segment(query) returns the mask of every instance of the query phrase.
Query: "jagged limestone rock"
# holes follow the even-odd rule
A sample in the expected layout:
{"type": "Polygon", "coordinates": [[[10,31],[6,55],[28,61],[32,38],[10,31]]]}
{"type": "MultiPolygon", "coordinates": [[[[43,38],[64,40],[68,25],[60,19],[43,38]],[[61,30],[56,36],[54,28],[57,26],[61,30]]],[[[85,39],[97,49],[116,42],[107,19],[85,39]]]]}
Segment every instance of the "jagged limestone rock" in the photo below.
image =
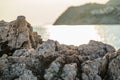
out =
{"type": "Polygon", "coordinates": [[[38,44],[41,44],[42,43],[42,39],[41,38],[37,33],[33,32],[32,26],[27,22],[24,16],[18,16],[16,20],[13,21],[8,23],[3,21],[0,22],[0,55],[5,54],[11,55],[12,54],[8,54],[13,52],[17,49],[24,48],[36,48],[38,44]]]}

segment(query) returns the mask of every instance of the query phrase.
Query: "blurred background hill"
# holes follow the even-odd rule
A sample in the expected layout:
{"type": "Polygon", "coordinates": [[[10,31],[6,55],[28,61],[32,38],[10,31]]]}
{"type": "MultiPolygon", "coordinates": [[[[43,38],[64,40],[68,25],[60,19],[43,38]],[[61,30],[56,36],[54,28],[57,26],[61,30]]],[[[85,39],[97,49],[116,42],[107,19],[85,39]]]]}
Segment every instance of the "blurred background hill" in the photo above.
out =
{"type": "Polygon", "coordinates": [[[80,6],[72,6],[67,9],[55,22],[54,25],[73,25],[88,24],[119,24],[120,22],[120,0],[111,0],[109,1],[105,4],[90,3],[80,6]]]}

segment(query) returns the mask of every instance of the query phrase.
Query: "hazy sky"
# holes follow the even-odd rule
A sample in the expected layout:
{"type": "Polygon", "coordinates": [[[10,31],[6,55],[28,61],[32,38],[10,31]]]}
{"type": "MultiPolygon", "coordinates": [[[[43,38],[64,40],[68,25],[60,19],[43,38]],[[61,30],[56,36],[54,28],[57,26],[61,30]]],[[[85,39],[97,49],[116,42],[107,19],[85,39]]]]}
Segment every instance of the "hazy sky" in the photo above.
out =
{"type": "Polygon", "coordinates": [[[0,0],[0,20],[4,19],[6,21],[10,21],[16,19],[17,16],[20,15],[24,15],[26,16],[28,21],[33,25],[40,25],[53,24],[53,23],[59,16],[61,14],[70,6],[75,5],[79,5],[83,4],[87,2],[95,2],[104,3],[108,1],[109,0],[0,0]]]}

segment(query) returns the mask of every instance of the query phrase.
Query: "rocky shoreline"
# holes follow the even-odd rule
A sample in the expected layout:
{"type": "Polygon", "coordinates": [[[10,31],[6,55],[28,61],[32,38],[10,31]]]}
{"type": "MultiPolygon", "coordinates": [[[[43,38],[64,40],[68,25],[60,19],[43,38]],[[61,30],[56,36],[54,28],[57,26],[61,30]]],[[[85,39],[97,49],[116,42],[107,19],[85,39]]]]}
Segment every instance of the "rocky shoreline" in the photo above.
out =
{"type": "Polygon", "coordinates": [[[59,44],[59,42],[51,40],[43,41],[42,40],[40,35],[39,35],[35,32],[33,32],[32,26],[27,22],[24,16],[17,16],[19,17],[15,20],[11,22],[0,21],[0,80],[120,80],[120,50],[116,51],[114,47],[111,46],[111,45],[96,41],[91,40],[88,44],[85,44],[78,46],[69,45],[59,44]]]}

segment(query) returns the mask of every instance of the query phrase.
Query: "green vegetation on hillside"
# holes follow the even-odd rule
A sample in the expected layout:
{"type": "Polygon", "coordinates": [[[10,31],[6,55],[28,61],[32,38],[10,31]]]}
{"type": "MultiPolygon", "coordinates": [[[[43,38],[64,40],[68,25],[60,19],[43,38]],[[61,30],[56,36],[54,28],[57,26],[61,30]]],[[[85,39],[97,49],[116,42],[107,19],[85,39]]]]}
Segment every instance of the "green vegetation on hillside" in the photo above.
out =
{"type": "Polygon", "coordinates": [[[54,24],[55,25],[72,25],[87,24],[119,24],[120,22],[120,6],[118,5],[120,1],[118,3],[117,0],[115,0],[115,2],[112,0],[107,3],[105,4],[95,4],[97,3],[91,4],[91,3],[80,6],[75,7],[73,6],[69,8],[58,18],[54,24]],[[116,3],[118,4],[115,4],[116,3]]]}

